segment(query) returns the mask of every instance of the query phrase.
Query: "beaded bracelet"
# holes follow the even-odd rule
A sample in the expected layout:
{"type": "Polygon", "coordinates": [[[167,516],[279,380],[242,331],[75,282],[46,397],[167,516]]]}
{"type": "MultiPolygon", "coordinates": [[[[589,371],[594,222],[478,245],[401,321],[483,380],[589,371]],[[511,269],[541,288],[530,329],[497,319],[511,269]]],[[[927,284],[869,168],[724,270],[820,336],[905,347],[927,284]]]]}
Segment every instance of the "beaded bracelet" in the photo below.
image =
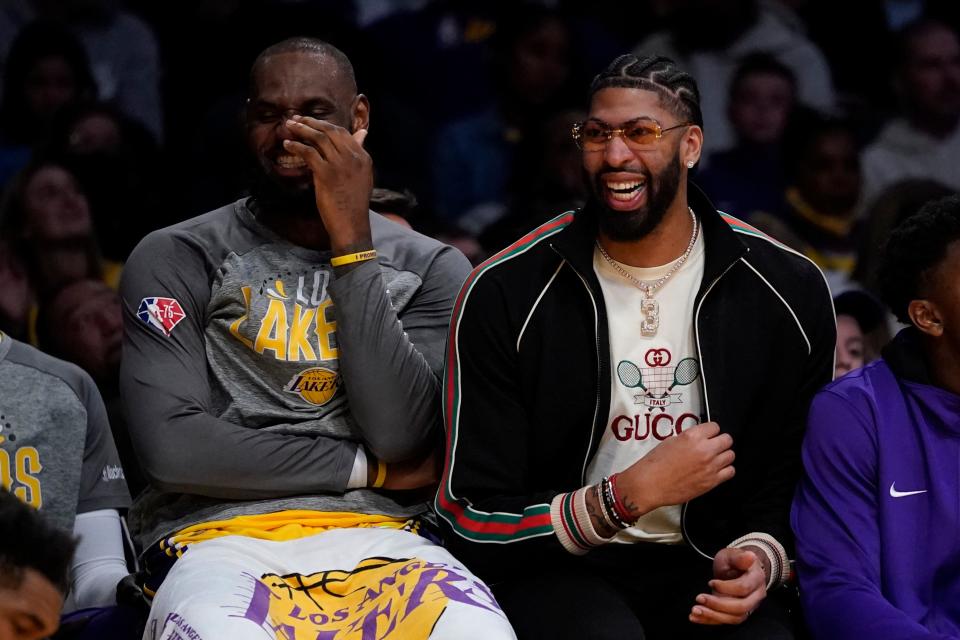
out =
{"type": "Polygon", "coordinates": [[[623,529],[630,527],[628,522],[620,517],[616,510],[612,493],[611,484],[609,478],[604,477],[600,485],[602,498],[601,502],[604,512],[610,519],[616,528],[623,529]]]}
{"type": "Polygon", "coordinates": [[[633,522],[635,519],[618,494],[616,484],[618,474],[614,474],[610,476],[611,493],[613,497],[615,509],[622,519],[627,522],[633,522]]]}

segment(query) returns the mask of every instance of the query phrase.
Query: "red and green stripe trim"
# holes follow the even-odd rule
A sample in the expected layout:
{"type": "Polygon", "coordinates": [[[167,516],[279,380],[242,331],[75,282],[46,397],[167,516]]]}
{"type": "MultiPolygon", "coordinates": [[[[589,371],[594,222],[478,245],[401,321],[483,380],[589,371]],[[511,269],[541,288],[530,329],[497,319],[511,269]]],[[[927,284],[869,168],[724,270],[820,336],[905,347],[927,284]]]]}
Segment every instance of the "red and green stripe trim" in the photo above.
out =
{"type": "Polygon", "coordinates": [[[564,495],[561,500],[561,520],[564,526],[565,531],[575,544],[584,549],[589,549],[592,545],[588,542],[587,537],[576,515],[573,502],[576,498],[576,492],[572,492],[564,495]],[[572,523],[572,527],[567,523],[572,523]]]}
{"type": "Polygon", "coordinates": [[[778,245],[783,246],[780,242],[751,225],[735,217],[725,213],[720,212],[722,218],[734,231],[768,240],[778,245]]]}
{"type": "Polygon", "coordinates": [[[444,388],[444,411],[447,435],[447,450],[444,468],[443,481],[435,502],[437,512],[463,537],[482,542],[510,542],[553,533],[549,504],[528,505],[521,513],[490,513],[474,509],[465,502],[457,500],[450,490],[450,478],[457,438],[457,426],[459,422],[460,376],[457,352],[458,326],[465,302],[473,286],[482,275],[494,267],[524,252],[542,240],[558,232],[574,220],[574,212],[567,212],[542,225],[476,267],[467,278],[458,295],[451,317],[444,388]]]}

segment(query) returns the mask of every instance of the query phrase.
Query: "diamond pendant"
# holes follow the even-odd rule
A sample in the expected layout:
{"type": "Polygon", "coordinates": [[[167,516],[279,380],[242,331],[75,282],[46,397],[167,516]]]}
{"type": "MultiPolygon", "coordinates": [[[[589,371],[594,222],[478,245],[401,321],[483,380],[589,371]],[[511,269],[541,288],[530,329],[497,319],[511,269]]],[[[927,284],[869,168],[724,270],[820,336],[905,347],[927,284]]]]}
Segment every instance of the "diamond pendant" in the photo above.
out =
{"type": "Polygon", "coordinates": [[[655,336],[659,326],[659,305],[657,301],[652,298],[645,298],[641,304],[641,311],[644,316],[640,326],[641,335],[647,337],[655,336]]]}

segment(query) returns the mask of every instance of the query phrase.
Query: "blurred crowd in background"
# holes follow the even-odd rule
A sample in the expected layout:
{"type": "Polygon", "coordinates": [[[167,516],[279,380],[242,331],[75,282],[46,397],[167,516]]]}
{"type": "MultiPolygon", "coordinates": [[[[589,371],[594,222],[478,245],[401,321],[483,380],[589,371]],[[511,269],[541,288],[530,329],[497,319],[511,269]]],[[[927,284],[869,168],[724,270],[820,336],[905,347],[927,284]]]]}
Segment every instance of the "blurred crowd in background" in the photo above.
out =
{"type": "MultiPolygon", "coordinates": [[[[85,368],[101,386],[122,455],[129,446],[116,405],[121,311],[115,290],[124,259],[144,234],[240,198],[256,165],[246,150],[242,117],[251,61],[266,46],[292,34],[321,37],[341,48],[355,64],[360,90],[371,98],[371,133],[366,141],[377,170],[372,209],[460,247],[475,264],[547,218],[583,203],[579,152],[570,136],[571,125],[584,117],[588,80],[620,52],[664,53],[694,74],[703,96],[706,148],[694,179],[720,209],[744,219],[817,261],[836,294],[861,289],[837,306],[867,334],[887,324],[872,299],[877,251],[890,229],[929,200],[960,190],[960,4],[952,0],[675,0],[518,2],[505,0],[204,0],[177,2],[101,0],[5,0],[0,12],[0,329],[85,368]]],[[[881,341],[855,337],[854,364],[869,358],[881,341]]],[[[134,495],[143,481],[128,473],[134,495]]]]}

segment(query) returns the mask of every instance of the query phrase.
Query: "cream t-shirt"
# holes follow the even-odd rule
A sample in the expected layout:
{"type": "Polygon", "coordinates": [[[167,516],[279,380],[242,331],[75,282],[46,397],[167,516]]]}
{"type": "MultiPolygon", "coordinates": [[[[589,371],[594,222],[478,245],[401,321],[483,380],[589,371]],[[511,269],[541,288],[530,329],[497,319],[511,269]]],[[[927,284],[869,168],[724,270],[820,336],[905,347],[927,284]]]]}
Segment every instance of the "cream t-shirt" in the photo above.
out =
{"type": "MultiPolygon", "coordinates": [[[[594,485],[604,477],[623,470],[647,454],[662,442],[701,422],[703,399],[700,370],[693,328],[695,299],[701,283],[704,267],[704,242],[701,232],[688,259],[676,273],[653,294],[659,305],[659,326],[654,336],[642,336],[640,329],[644,314],[641,309],[645,294],[610,265],[596,248],[594,252],[594,265],[604,296],[610,336],[611,386],[610,411],[600,445],[587,469],[587,481],[594,485]]],[[[661,507],[645,515],[631,527],[617,534],[617,542],[647,541],[671,544],[681,543],[680,505],[661,507]]],[[[676,262],[658,267],[640,268],[618,263],[625,270],[641,281],[652,282],[666,274],[676,262]]]]}

